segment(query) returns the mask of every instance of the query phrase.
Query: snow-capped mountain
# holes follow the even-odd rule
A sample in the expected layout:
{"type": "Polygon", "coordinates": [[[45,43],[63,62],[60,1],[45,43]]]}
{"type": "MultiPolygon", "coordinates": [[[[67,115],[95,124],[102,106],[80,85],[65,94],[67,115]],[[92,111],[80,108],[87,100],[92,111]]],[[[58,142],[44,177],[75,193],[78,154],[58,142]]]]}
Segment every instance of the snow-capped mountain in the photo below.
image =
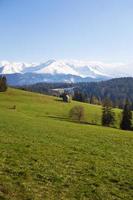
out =
{"type": "Polygon", "coordinates": [[[82,77],[88,77],[95,78],[100,75],[101,76],[108,76],[108,75],[104,73],[104,68],[103,70],[102,66],[95,64],[97,63],[90,62],[76,61],[58,60],[60,61],[52,60],[46,61],[48,62],[37,64],[18,63],[12,62],[14,63],[7,62],[9,61],[4,61],[0,63],[0,74],[10,74],[19,73],[23,74],[28,73],[45,74],[49,74],[53,75],[58,74],[63,74],[67,75],[69,74],[82,77]]]}
{"type": "Polygon", "coordinates": [[[10,74],[19,73],[23,73],[23,71],[27,68],[29,68],[35,66],[36,64],[21,63],[13,62],[3,61],[1,62],[0,63],[0,74],[10,74]]]}
{"type": "MultiPolygon", "coordinates": [[[[17,75],[17,82],[15,81],[15,84],[30,84],[38,82],[71,82],[92,81],[103,80],[112,78],[129,76],[133,76],[133,74],[132,65],[120,63],[109,64],[107,63],[87,61],[69,60],[49,60],[49,61],[42,63],[30,63],[32,64],[24,63],[19,63],[4,61],[0,62],[0,74],[6,74],[8,78],[8,80],[14,80],[17,75]]],[[[10,81],[13,82],[14,85],[14,81],[10,81]]]]}

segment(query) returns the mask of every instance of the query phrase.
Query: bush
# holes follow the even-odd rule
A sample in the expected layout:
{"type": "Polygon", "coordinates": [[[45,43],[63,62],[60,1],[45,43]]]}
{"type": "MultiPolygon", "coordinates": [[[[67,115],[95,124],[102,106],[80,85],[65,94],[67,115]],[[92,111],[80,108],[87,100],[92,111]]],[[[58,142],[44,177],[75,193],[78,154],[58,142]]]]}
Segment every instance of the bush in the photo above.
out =
{"type": "Polygon", "coordinates": [[[82,106],[75,106],[70,110],[69,115],[69,117],[70,119],[75,121],[82,122],[84,121],[85,117],[84,107],[82,106]]]}

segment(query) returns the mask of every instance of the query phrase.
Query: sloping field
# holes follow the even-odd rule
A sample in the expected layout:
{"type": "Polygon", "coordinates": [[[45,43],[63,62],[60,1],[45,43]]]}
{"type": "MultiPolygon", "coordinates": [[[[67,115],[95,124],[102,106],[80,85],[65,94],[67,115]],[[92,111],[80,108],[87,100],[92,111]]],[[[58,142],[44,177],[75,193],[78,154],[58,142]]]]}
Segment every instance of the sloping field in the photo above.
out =
{"type": "MultiPolygon", "coordinates": [[[[99,124],[98,126],[73,123],[68,120],[68,113],[71,107],[80,103],[74,102],[66,104],[56,98],[12,89],[10,89],[5,93],[0,93],[0,200],[52,200],[68,199],[99,200],[121,200],[119,199],[129,200],[133,200],[133,132],[127,132],[111,128],[104,128],[100,126],[101,111],[101,107],[86,104],[82,104],[85,108],[87,122],[99,124]],[[12,109],[15,104],[17,109],[12,109]]],[[[121,111],[115,110],[118,119],[121,111]]],[[[118,120],[115,125],[118,126],[118,120]]]]}

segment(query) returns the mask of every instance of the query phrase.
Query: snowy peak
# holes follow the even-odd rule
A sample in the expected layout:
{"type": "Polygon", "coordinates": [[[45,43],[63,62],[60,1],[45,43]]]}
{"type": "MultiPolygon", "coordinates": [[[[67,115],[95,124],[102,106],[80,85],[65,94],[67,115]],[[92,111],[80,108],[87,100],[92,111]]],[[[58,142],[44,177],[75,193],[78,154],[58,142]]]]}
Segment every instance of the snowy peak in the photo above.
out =
{"type": "Polygon", "coordinates": [[[50,63],[49,62],[42,64],[41,63],[41,68],[39,70],[35,70],[34,72],[40,74],[53,74],[51,75],[58,74],[66,74],[79,75],[73,68],[68,65],[63,61],[54,61],[49,64],[46,63],[50,63]]]}
{"type": "Polygon", "coordinates": [[[86,62],[74,60],[69,61],[67,60],[50,60],[44,63],[36,64],[18,63],[13,62],[11,63],[7,61],[4,61],[0,63],[0,73],[3,74],[10,74],[19,73],[23,74],[27,73],[44,74],[49,74],[53,75],[60,74],[68,75],[68,74],[76,76],[85,77],[83,78],[88,77],[95,78],[98,76],[107,76],[109,75],[105,73],[103,68],[100,66],[94,63],[90,62],[86,62]]]}
{"type": "Polygon", "coordinates": [[[6,61],[2,61],[1,63],[0,61],[0,74],[8,74],[21,73],[27,68],[32,67],[30,66],[34,66],[34,64],[21,63],[11,62],[6,61]]]}
{"type": "Polygon", "coordinates": [[[24,63],[20,63],[4,61],[0,62],[0,74],[16,74],[14,73],[25,74],[30,73],[35,74],[50,75],[54,76],[59,75],[70,75],[77,76],[83,78],[89,77],[94,79],[94,80],[100,77],[114,78],[118,77],[129,76],[133,76],[132,64],[114,63],[110,64],[108,63],[88,61],[68,60],[49,60],[49,61],[42,63],[30,63],[32,64],[24,63]]]}

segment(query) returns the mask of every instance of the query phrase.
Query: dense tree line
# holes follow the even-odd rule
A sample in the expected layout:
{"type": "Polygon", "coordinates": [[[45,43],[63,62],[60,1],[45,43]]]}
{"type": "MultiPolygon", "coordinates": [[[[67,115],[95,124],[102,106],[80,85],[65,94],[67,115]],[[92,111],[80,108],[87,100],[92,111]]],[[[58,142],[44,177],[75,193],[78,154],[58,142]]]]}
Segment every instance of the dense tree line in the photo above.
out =
{"type": "Polygon", "coordinates": [[[0,79],[0,92],[5,92],[7,89],[7,80],[5,76],[1,76],[0,79]]]}
{"type": "Polygon", "coordinates": [[[32,85],[26,86],[21,87],[22,89],[46,94],[53,95],[53,93],[52,89],[61,88],[73,88],[72,96],[74,100],[91,103],[92,104],[103,104],[104,100],[108,97],[111,101],[113,107],[118,107],[123,109],[127,98],[129,102],[131,105],[133,111],[133,78],[127,78],[122,78],[114,79],[106,81],[99,82],[83,83],[40,83],[32,85]]]}
{"type": "Polygon", "coordinates": [[[125,103],[127,98],[133,110],[133,78],[129,78],[129,77],[127,78],[122,78],[114,79],[106,81],[99,82],[93,83],[79,83],[75,88],[75,94],[76,94],[74,98],[76,101],[77,90],[81,97],[82,94],[82,99],[84,102],[88,102],[94,104],[101,104],[104,102],[105,98],[109,98],[111,100],[113,108],[114,107],[124,108],[125,103]]]}
{"type": "Polygon", "coordinates": [[[53,94],[52,90],[55,89],[59,88],[57,89],[68,88],[73,87],[73,84],[69,83],[38,83],[36,84],[28,85],[24,85],[17,88],[19,88],[23,90],[34,92],[40,93],[44,94],[53,95],[53,94]]]}

